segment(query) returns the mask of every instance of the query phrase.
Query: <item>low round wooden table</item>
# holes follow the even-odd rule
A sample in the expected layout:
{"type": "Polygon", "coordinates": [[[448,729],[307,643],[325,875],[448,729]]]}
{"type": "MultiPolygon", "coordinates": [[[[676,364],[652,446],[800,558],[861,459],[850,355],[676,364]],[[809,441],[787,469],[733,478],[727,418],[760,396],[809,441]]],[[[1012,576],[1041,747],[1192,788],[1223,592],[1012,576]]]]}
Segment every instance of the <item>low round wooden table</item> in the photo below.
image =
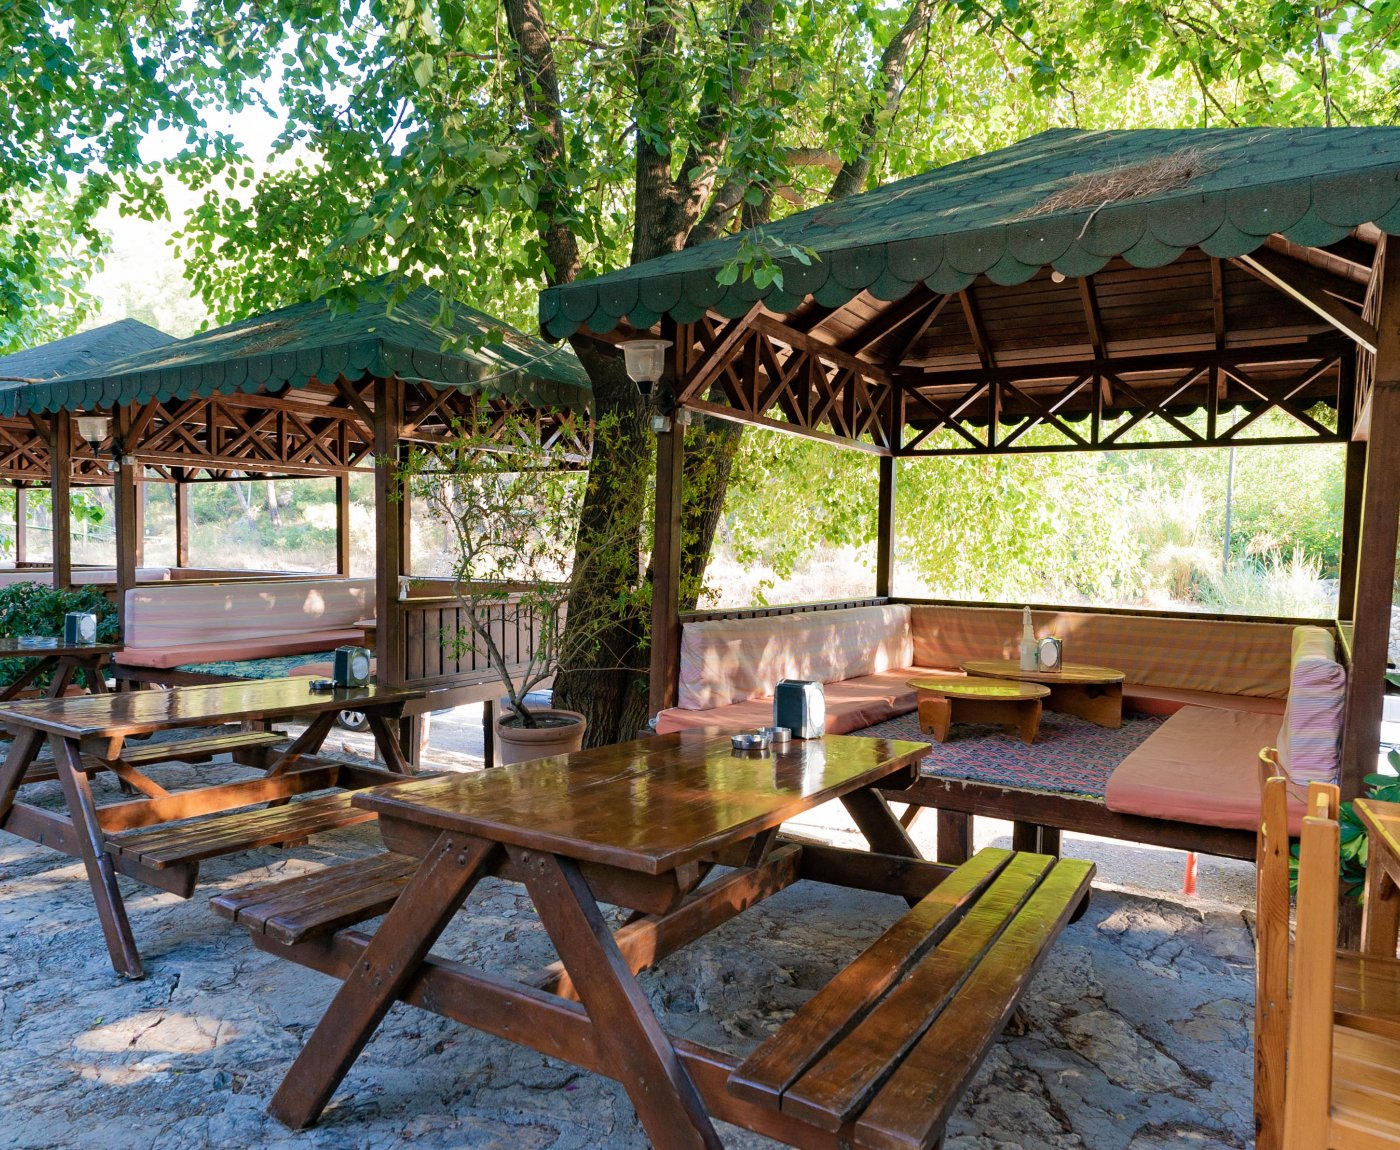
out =
{"type": "Polygon", "coordinates": [[[1023,671],[1016,660],[1002,660],[968,660],[961,664],[962,669],[972,675],[1043,684],[1049,687],[1049,696],[1044,705],[1049,709],[1078,716],[1098,725],[1115,729],[1121,727],[1123,672],[1111,668],[1067,662],[1057,671],[1023,671]]]}
{"type": "Polygon", "coordinates": [[[1050,694],[1050,688],[1036,683],[970,676],[963,678],[916,678],[908,681],[908,685],[921,692],[919,703],[920,728],[940,743],[946,742],[951,722],[1000,724],[1010,733],[1018,733],[1025,743],[1032,744],[1038,732],[1043,698],[1050,694]]]}

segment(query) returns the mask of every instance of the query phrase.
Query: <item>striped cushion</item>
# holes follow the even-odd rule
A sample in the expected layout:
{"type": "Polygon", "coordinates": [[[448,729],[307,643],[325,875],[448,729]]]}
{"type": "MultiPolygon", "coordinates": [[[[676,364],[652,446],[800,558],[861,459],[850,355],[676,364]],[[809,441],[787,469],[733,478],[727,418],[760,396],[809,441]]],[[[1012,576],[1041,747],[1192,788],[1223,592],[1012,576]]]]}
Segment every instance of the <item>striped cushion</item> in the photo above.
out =
{"type": "Polygon", "coordinates": [[[1334,637],[1322,627],[1296,627],[1293,635],[1290,690],[1283,723],[1278,733],[1278,756],[1280,764],[1295,783],[1303,786],[1312,781],[1336,783],[1340,772],[1340,743],[1346,688],[1346,672],[1336,658],[1334,637]]]}
{"type": "Polygon", "coordinates": [[[703,710],[771,695],[778,680],[789,678],[833,682],[910,666],[913,662],[909,623],[910,609],[906,604],[806,612],[748,619],[718,620],[684,624],[682,632],[678,707],[689,710],[703,710]]]}
{"type": "MultiPolygon", "coordinates": [[[[1066,661],[1104,666],[1123,671],[1129,684],[1282,699],[1288,695],[1291,626],[1280,623],[1241,623],[1208,618],[1167,618],[1068,611],[1037,611],[1032,614],[1037,635],[1061,637],[1066,661]]],[[[1021,612],[1015,609],[915,604],[911,616],[915,663],[922,666],[957,667],[966,659],[1016,658],[1021,634],[1021,612]]]]}
{"type": "MultiPolygon", "coordinates": [[[[353,627],[355,621],[374,612],[374,580],[312,579],[218,584],[163,583],[127,591],[125,644],[127,649],[192,647],[191,656],[198,656],[198,648],[211,644],[277,638],[353,627]]],[[[194,662],[195,657],[185,657],[178,662],[194,662]]]]}

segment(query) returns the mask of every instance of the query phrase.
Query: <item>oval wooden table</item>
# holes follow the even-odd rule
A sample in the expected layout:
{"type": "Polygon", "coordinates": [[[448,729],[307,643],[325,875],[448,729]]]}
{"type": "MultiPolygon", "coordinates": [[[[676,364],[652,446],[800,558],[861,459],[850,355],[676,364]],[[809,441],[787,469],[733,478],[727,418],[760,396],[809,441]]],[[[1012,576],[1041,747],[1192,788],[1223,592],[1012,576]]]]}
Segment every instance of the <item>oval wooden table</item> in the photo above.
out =
{"type": "Polygon", "coordinates": [[[919,691],[919,715],[921,729],[940,743],[946,742],[951,723],[984,723],[1004,726],[1009,733],[1016,732],[1028,744],[1034,743],[1039,727],[1043,699],[1051,693],[1048,687],[1032,682],[1020,682],[969,675],[964,678],[914,678],[907,684],[919,691]]]}
{"type": "Polygon", "coordinates": [[[1123,672],[1112,668],[1084,664],[1066,663],[1056,671],[1026,671],[1021,669],[1018,661],[1009,659],[993,660],[965,660],[960,667],[970,675],[985,676],[1000,679],[1042,684],[1049,688],[1049,695],[1044,704],[1048,709],[1074,715],[1101,726],[1116,729],[1122,726],[1122,685],[1125,677],[1123,672]]]}

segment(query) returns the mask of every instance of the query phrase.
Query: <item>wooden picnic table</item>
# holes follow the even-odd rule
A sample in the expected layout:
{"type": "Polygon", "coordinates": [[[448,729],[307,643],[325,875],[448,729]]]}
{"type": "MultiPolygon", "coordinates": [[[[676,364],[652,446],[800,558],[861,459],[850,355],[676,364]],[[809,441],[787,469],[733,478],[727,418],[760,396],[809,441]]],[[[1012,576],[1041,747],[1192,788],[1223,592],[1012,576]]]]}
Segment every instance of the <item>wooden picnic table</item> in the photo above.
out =
{"type": "Polygon", "coordinates": [[[395,737],[392,720],[424,692],[413,688],[373,686],[324,692],[311,691],[312,678],[305,677],[223,683],[15,702],[0,706],[0,722],[14,737],[0,772],[0,828],[83,860],[115,971],[137,978],[144,972],[115,876],[118,871],[160,889],[190,897],[203,859],[269,844],[304,840],[309,834],[374,818],[372,813],[351,806],[347,794],[334,794],[291,802],[292,797],[331,789],[347,790],[399,781],[413,772],[395,737]],[[199,762],[233,751],[266,770],[261,779],[169,792],[141,768],[168,761],[199,762]],[[315,757],[340,711],[348,706],[366,713],[388,771],[333,762],[315,757]],[[272,755],[268,748],[287,737],[271,730],[242,730],[200,738],[130,745],[126,740],[162,731],[284,719],[296,715],[311,715],[309,726],[284,751],[272,755]],[[61,815],[16,798],[22,783],[56,778],[62,785],[66,810],[61,815]],[[100,807],[95,804],[89,774],[108,769],[143,797],[100,807]],[[52,765],[35,762],[45,739],[52,750],[52,765]]]}
{"type": "Polygon", "coordinates": [[[733,752],[728,738],[695,731],[653,737],[469,775],[444,776],[358,793],[353,802],[376,813],[389,854],[215,897],[214,909],[248,926],[257,946],[345,980],[270,1103],[269,1112],[293,1129],[312,1125],[394,1001],[402,1000],[619,1080],[654,1145],[669,1148],[717,1148],[716,1117],[801,1147],[936,1145],[948,1113],[994,1039],[1045,947],[1086,897],[1092,864],[989,850],[958,870],[924,861],[883,797],[912,785],[927,744],[847,736],[795,742],[769,754],[733,752]],[[635,974],[802,878],[903,895],[914,908],[747,1061],[665,1034],[635,974]],[[479,879],[491,874],[523,882],[561,960],[519,982],[430,954],[431,948],[479,879]],[[864,852],[779,836],[782,822],[832,799],[841,801],[871,846],[864,852]],[[937,1057],[942,1069],[928,1099],[911,1099],[900,1064],[910,1053],[937,1057]],[[614,935],[598,904],[615,904],[635,912],[614,935]],[[347,926],[388,912],[372,936],[347,926]],[[943,1012],[949,1029],[936,1035],[929,1016],[943,1012]]]}
{"type": "Polygon", "coordinates": [[[123,649],[121,644],[65,644],[60,638],[41,643],[23,642],[18,636],[0,635],[0,659],[29,659],[33,661],[17,680],[0,691],[0,703],[14,699],[43,673],[53,671],[53,678],[43,694],[48,698],[58,697],[66,691],[78,671],[83,671],[89,690],[96,694],[106,694],[108,689],[105,676],[106,666],[113,654],[123,649]]]}
{"type": "Polygon", "coordinates": [[[1369,798],[1357,798],[1353,805],[1356,816],[1368,832],[1369,842],[1363,908],[1361,951],[1395,959],[1400,941],[1400,804],[1369,798]]]}

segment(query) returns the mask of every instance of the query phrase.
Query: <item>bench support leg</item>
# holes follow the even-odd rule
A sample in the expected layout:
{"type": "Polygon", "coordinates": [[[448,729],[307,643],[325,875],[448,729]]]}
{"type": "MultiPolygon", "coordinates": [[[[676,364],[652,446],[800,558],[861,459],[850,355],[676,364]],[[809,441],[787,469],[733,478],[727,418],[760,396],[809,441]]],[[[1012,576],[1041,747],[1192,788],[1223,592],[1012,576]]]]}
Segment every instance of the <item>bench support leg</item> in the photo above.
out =
{"type": "Polygon", "coordinates": [[[962,812],[939,809],[937,815],[936,859],[940,863],[951,865],[960,865],[968,860],[972,853],[972,816],[962,812]]]}
{"type": "Polygon", "coordinates": [[[324,1107],[395,1000],[418,973],[422,961],[497,852],[496,844],[444,832],[389,912],[274,1095],[267,1111],[291,1129],[302,1129],[315,1123],[324,1107]]]}
{"type": "Polygon", "coordinates": [[[1061,846],[1061,833],[1058,828],[1032,823],[1017,821],[1013,823],[1013,850],[1022,851],[1059,857],[1061,846]]]}

